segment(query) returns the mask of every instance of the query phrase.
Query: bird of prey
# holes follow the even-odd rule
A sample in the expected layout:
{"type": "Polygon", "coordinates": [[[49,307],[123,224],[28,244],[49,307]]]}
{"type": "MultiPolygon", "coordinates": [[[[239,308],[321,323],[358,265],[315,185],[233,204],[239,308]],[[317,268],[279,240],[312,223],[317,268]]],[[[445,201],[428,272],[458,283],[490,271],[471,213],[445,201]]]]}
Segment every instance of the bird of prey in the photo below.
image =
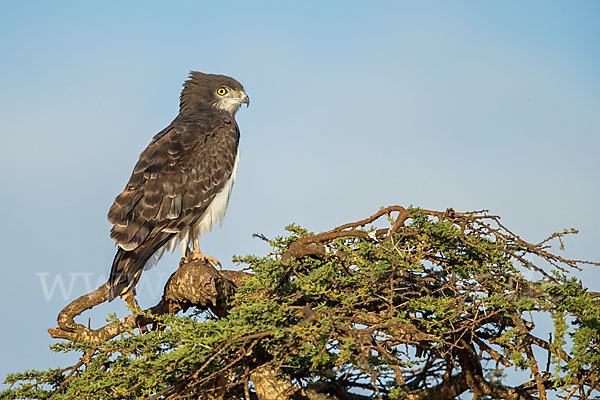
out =
{"type": "Polygon", "coordinates": [[[239,154],[238,146],[240,133],[234,116],[242,104],[249,105],[249,98],[240,83],[231,77],[192,71],[184,83],[180,98],[179,114],[165,129],[156,134],[141,155],[125,188],[116,198],[108,213],[108,219],[113,225],[110,236],[116,241],[118,249],[113,262],[108,284],[110,301],[119,296],[128,301],[133,298],[134,290],[145,267],[154,265],[166,249],[173,250],[179,243],[188,256],[216,261],[200,252],[198,238],[224,217],[235,178],[239,154]],[[188,246],[191,239],[194,250],[190,253],[188,246]]]}

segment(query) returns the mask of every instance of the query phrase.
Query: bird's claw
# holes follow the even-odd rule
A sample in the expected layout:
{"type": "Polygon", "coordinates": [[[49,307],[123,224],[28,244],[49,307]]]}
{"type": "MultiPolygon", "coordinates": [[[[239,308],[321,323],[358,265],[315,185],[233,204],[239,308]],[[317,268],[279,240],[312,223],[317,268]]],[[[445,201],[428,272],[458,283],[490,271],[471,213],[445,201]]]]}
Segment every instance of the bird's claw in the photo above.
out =
{"type": "Polygon", "coordinates": [[[215,258],[211,256],[201,253],[202,252],[190,251],[189,248],[186,251],[185,257],[183,259],[183,265],[193,261],[201,260],[207,262],[211,264],[215,267],[218,266],[220,271],[222,270],[222,266],[220,262],[215,258]]]}

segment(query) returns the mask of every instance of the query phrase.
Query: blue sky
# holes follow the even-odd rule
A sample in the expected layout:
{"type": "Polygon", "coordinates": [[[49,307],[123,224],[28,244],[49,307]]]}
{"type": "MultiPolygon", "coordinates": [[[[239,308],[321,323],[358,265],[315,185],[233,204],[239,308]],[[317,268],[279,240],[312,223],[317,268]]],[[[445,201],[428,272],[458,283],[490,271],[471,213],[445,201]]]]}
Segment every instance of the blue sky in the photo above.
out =
{"type": "MultiPolygon", "coordinates": [[[[105,280],[115,251],[105,214],[117,193],[123,188],[140,151],[176,115],[180,88],[190,69],[232,75],[245,84],[252,106],[237,113],[242,135],[238,177],[224,224],[201,240],[202,249],[229,266],[232,254],[263,253],[268,249],[251,234],[279,235],[291,221],[318,232],[366,216],[385,205],[396,204],[455,210],[489,209],[524,238],[538,242],[554,231],[576,226],[581,234],[567,240],[565,256],[598,260],[600,173],[600,3],[595,1],[411,2],[185,2],[6,2],[0,2],[0,213],[3,223],[0,244],[3,256],[0,301],[5,329],[0,332],[0,378],[10,371],[63,366],[73,359],[47,350],[52,341],[46,332],[64,305],[105,280]]],[[[139,299],[144,307],[158,302],[162,283],[177,266],[177,256],[170,256],[142,277],[139,299]]],[[[98,327],[109,312],[126,313],[123,305],[116,301],[86,315],[98,327]]],[[[593,290],[600,290],[599,269],[588,268],[580,275],[593,290]]]]}

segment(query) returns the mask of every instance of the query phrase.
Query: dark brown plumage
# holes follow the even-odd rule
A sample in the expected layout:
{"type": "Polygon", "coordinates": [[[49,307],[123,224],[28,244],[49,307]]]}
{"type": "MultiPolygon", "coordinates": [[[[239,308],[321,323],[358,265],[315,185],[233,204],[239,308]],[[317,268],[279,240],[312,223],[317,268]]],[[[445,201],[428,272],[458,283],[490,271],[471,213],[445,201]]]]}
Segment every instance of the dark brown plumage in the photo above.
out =
{"type": "Polygon", "coordinates": [[[126,295],[133,291],[138,282],[144,267],[155,254],[159,257],[166,248],[174,248],[179,241],[186,247],[192,238],[210,229],[214,222],[223,218],[235,176],[238,155],[239,129],[234,116],[242,103],[250,104],[241,84],[234,79],[226,76],[192,72],[184,85],[180,100],[180,112],[170,125],[156,135],[141,155],[123,192],[117,196],[108,213],[108,219],[113,225],[111,236],[119,247],[113,262],[109,282],[109,300],[126,295]]]}

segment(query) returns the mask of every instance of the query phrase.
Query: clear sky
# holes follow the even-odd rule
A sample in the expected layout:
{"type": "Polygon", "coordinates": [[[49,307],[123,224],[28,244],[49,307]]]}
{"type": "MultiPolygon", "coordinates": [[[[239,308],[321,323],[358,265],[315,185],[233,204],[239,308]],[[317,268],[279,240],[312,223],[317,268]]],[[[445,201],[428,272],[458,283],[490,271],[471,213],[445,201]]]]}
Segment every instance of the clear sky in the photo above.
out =
{"type": "MultiPolygon", "coordinates": [[[[395,204],[458,210],[489,209],[527,240],[540,241],[554,231],[576,226],[581,234],[567,240],[564,256],[600,260],[600,212],[600,1],[424,1],[402,2],[316,1],[286,2],[16,1],[0,1],[0,200],[2,267],[0,298],[3,326],[0,330],[0,380],[10,371],[64,366],[74,358],[47,351],[52,341],[45,329],[56,325],[56,315],[69,301],[105,282],[115,250],[105,215],[115,196],[122,190],[141,149],[176,116],[180,86],[191,69],[234,76],[244,84],[252,104],[237,114],[242,134],[238,177],[224,224],[201,240],[202,249],[230,267],[232,254],[263,254],[268,248],[251,234],[279,235],[291,221],[318,232],[371,214],[381,206],[395,204]]],[[[160,298],[163,282],[176,268],[178,257],[170,256],[142,276],[138,296],[143,307],[154,305],[160,298]]],[[[98,327],[109,312],[126,313],[122,302],[114,301],[82,317],[98,327]]],[[[580,274],[590,288],[600,290],[600,271],[590,268],[580,274]]]]}

